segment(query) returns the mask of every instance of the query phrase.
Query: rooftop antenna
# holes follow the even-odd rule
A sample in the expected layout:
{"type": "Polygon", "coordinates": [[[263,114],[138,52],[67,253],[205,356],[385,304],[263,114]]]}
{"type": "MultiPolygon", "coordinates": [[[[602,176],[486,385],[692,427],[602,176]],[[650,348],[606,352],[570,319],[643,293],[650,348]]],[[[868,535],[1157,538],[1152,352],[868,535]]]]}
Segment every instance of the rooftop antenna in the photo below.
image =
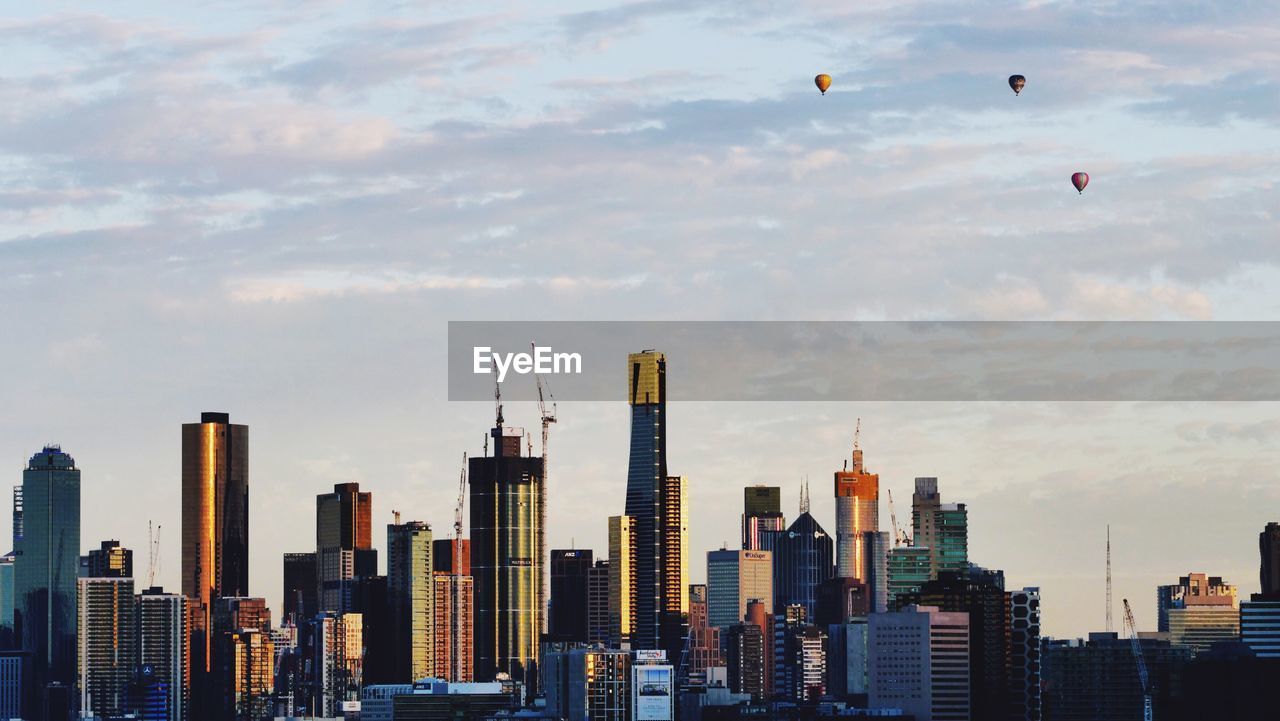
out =
{"type": "Polygon", "coordinates": [[[809,513],[810,509],[810,502],[807,475],[802,481],[802,485],[800,499],[800,511],[801,515],[809,513]]]}
{"type": "Polygon", "coordinates": [[[493,374],[495,386],[494,396],[495,404],[496,426],[501,427],[504,421],[503,414],[503,408],[501,400],[501,391],[499,377],[496,364],[493,369],[493,374]]]}
{"type": "Polygon", "coordinates": [[[1108,523],[1106,530],[1106,626],[1106,632],[1113,632],[1113,621],[1112,617],[1113,613],[1112,582],[1111,548],[1110,535],[1110,527],[1108,523]]]}
{"type": "Polygon", "coordinates": [[[160,531],[162,527],[160,524],[153,524],[150,520],[148,523],[149,549],[148,588],[155,587],[155,579],[156,573],[160,560],[160,531]]]}
{"type": "Polygon", "coordinates": [[[853,439],[853,448],[856,452],[860,447],[860,417],[858,417],[856,421],[854,438],[853,439]]]}

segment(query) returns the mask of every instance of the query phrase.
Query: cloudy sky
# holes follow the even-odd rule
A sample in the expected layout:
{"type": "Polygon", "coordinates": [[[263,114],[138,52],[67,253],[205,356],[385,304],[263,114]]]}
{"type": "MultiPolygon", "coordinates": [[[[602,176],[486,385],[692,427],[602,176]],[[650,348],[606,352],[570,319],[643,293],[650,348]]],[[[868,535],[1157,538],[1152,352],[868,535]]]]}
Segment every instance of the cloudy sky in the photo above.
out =
{"type": "MultiPolygon", "coordinates": [[[[84,546],[119,536],[145,571],[147,520],[163,524],[158,580],[175,587],[179,570],[179,425],[220,409],[252,427],[252,590],[279,606],[281,553],[312,544],[314,494],[351,479],[374,491],[379,524],[395,509],[448,531],[462,452],[478,453],[491,406],[446,401],[444,362],[448,319],[1214,319],[1269,319],[1277,315],[1276,182],[1280,172],[1280,10],[1273,3],[792,1],[278,2],[112,3],[110,8],[52,2],[10,6],[0,24],[0,335],[0,451],[16,484],[25,459],[45,441],[61,441],[84,469],[84,546]],[[1067,180],[1078,169],[1093,177],[1082,197],[1067,180]],[[1021,98],[1004,85],[1011,72],[1029,78],[1021,98]],[[825,98],[811,84],[818,71],[836,78],[825,98]]],[[[863,447],[905,516],[914,475],[939,475],[945,500],[970,503],[973,561],[1007,570],[1010,585],[1043,587],[1049,633],[1076,636],[1103,625],[1103,528],[1113,524],[1117,596],[1133,597],[1142,627],[1154,627],[1154,584],[1204,570],[1256,591],[1256,532],[1280,515],[1276,478],[1280,417],[1274,404],[688,404],[671,408],[671,469],[691,477],[695,555],[735,539],[742,484],[781,483],[793,509],[800,477],[810,476],[818,519],[831,524],[830,475],[847,455],[854,418],[863,417],[863,447]]],[[[551,544],[603,548],[606,514],[620,512],[626,460],[626,407],[605,403],[562,404],[555,434],[551,544]]],[[[507,418],[533,425],[534,409],[517,405],[507,418]]]]}

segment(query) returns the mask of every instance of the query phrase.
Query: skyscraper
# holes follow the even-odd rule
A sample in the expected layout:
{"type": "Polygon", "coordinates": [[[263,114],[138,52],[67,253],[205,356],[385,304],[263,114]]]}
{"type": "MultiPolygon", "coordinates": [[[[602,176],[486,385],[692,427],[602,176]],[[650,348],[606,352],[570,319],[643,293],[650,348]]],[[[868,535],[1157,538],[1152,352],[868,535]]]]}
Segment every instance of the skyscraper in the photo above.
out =
{"type": "Polygon", "coordinates": [[[588,574],[588,596],[587,605],[588,627],[588,643],[595,645],[603,645],[608,643],[610,635],[609,593],[610,565],[607,559],[596,560],[588,574]]]}
{"type": "Polygon", "coordinates": [[[707,587],[702,584],[692,584],[689,588],[689,625],[688,648],[685,670],[685,678],[681,680],[693,685],[706,685],[708,668],[724,665],[721,650],[721,630],[708,624],[708,604],[707,587]]]}
{"type": "Polygon", "coordinates": [[[763,550],[762,534],[782,531],[785,527],[785,519],[781,511],[781,487],[756,485],[744,488],[744,509],[742,517],[742,549],[747,550],[763,550]]]}
{"type": "Polygon", "coordinates": [[[630,448],[625,507],[625,514],[633,519],[635,540],[635,626],[632,634],[634,648],[660,649],[663,605],[661,571],[663,561],[661,539],[658,529],[661,507],[660,488],[667,474],[666,423],[666,359],[663,353],[646,351],[628,355],[628,401],[631,412],[630,448]]]}
{"type": "Polygon", "coordinates": [[[401,524],[388,524],[387,529],[387,591],[392,623],[393,660],[391,666],[395,683],[410,683],[434,675],[435,641],[435,592],[432,555],[433,548],[431,527],[426,522],[411,521],[401,524]]]}
{"type": "Polygon", "coordinates": [[[138,665],[143,668],[150,668],[154,679],[163,685],[164,695],[163,717],[169,721],[184,721],[187,717],[188,664],[187,598],[179,594],[166,593],[158,586],[142,591],[136,598],[136,635],[138,646],[138,665]]]}
{"type": "Polygon", "coordinates": [[[1280,523],[1272,522],[1267,524],[1263,531],[1259,534],[1260,564],[1260,593],[1264,595],[1275,595],[1280,598],[1280,523]]]}
{"type": "Polygon", "coordinates": [[[500,408],[495,426],[490,433],[492,455],[469,459],[471,560],[475,591],[474,664],[477,681],[491,681],[500,671],[536,689],[542,609],[539,604],[545,560],[538,555],[543,531],[539,525],[543,463],[540,457],[522,456],[523,429],[504,427],[500,408]]]}
{"type": "Polygon", "coordinates": [[[1042,684],[1041,661],[1042,648],[1040,598],[1039,588],[1029,587],[1009,592],[1009,667],[1011,721],[1042,721],[1042,684]]]}
{"type": "Polygon", "coordinates": [[[854,578],[867,582],[868,566],[862,533],[878,531],[879,476],[866,470],[863,461],[863,451],[859,448],[856,433],[852,455],[852,469],[847,462],[844,469],[834,473],[834,492],[836,504],[836,543],[837,577],[854,578]]]}
{"type": "Polygon", "coordinates": [[[905,594],[918,591],[923,584],[930,580],[932,555],[930,548],[914,546],[900,546],[889,549],[887,556],[888,591],[887,600],[890,607],[896,607],[895,599],[905,594]]]}
{"type": "Polygon", "coordinates": [[[125,577],[91,577],[78,579],[78,686],[81,697],[80,710],[102,718],[117,718],[129,710],[129,688],[137,663],[134,639],[135,610],[133,578],[125,577]]]}
{"type": "Polygon", "coordinates": [[[636,614],[635,526],[632,517],[624,515],[609,518],[608,525],[609,557],[609,589],[610,643],[615,646],[630,642],[633,636],[636,614]]]}
{"type": "Polygon", "coordinates": [[[1225,584],[1220,577],[1211,577],[1201,573],[1193,573],[1180,578],[1178,584],[1158,586],[1157,593],[1158,627],[1159,632],[1169,632],[1172,643],[1190,647],[1198,653],[1207,650],[1215,641],[1234,640],[1240,636],[1237,591],[1235,585],[1225,584]]]}
{"type": "Polygon", "coordinates": [[[833,544],[831,538],[806,509],[776,541],[774,549],[774,608],[777,613],[789,605],[798,604],[804,608],[808,619],[816,615],[817,586],[833,576],[833,544]]]}
{"type": "Polygon", "coordinates": [[[472,576],[438,571],[433,573],[434,591],[434,677],[453,682],[470,682],[474,681],[473,664],[474,641],[472,631],[474,623],[474,584],[472,576]]]}
{"type": "Polygon", "coordinates": [[[588,637],[588,576],[593,564],[593,554],[591,550],[565,549],[552,549],[550,553],[550,574],[549,633],[554,640],[585,643],[588,637]]]}
{"type": "Polygon", "coordinates": [[[967,539],[967,510],[965,504],[942,504],[938,486],[938,479],[934,477],[916,477],[913,498],[913,542],[916,547],[929,549],[930,578],[937,578],[941,571],[964,572],[968,566],[967,539]]]}
{"type": "MultiPolygon", "coordinates": [[[[182,424],[182,525],[181,592],[195,602],[192,611],[190,658],[193,665],[191,681],[194,687],[201,687],[202,677],[212,671],[211,615],[214,601],[219,598],[248,596],[248,543],[249,521],[248,486],[248,426],[230,424],[228,414],[205,412],[198,423],[182,424]]],[[[209,702],[197,697],[192,704],[193,710],[207,707],[209,702]]]]}
{"type": "Polygon", "coordinates": [[[889,587],[888,554],[890,547],[889,533],[885,531],[868,531],[862,533],[859,539],[859,545],[862,558],[864,576],[859,578],[867,587],[872,612],[885,612],[888,608],[889,587]]]}
{"type": "Polygon", "coordinates": [[[708,551],[707,565],[708,622],[712,627],[725,628],[743,622],[749,600],[757,600],[763,602],[767,608],[773,608],[773,559],[770,551],[732,550],[708,551]]]}
{"type": "Polygon", "coordinates": [[[956,612],[942,612],[936,607],[908,606],[899,611],[869,615],[868,654],[869,703],[871,707],[898,707],[921,721],[968,721],[970,717],[969,697],[968,614],[956,612]]]}
{"type": "Polygon", "coordinates": [[[45,693],[51,684],[61,684],[64,689],[75,688],[77,660],[77,580],[80,539],[80,474],[72,457],[54,444],[33,455],[23,475],[24,532],[16,550],[14,577],[15,609],[15,634],[33,660],[24,682],[24,714],[35,719],[65,715],[72,700],[62,692],[45,693]]]}
{"type": "Polygon", "coordinates": [[[132,550],[122,547],[118,540],[102,541],[99,549],[91,549],[87,555],[88,565],[87,576],[93,578],[133,578],[133,555],[132,550]]]}
{"type": "Polygon", "coordinates": [[[372,547],[372,493],[359,491],[359,483],[334,484],[333,493],[319,494],[316,498],[316,560],[319,608],[312,612],[344,612],[350,610],[351,581],[356,577],[376,575],[377,569],[376,551],[372,547]]]}

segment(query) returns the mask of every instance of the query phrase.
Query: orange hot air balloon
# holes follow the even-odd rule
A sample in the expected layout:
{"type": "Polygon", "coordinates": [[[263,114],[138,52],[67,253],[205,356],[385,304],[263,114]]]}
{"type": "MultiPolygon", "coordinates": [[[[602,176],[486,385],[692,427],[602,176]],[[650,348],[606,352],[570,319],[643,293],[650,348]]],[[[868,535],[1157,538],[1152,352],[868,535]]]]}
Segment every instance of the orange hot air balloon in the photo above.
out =
{"type": "Polygon", "coordinates": [[[830,75],[826,74],[818,74],[814,80],[815,84],[824,96],[831,85],[832,79],[830,75]]]}

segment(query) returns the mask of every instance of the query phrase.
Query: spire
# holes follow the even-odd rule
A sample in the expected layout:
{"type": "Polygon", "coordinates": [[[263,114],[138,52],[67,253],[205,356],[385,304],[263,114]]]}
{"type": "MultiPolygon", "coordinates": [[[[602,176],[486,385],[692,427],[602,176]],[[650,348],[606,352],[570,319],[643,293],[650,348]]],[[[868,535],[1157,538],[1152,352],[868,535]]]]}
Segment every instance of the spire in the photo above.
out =
{"type": "Polygon", "coordinates": [[[800,494],[800,514],[802,515],[810,512],[810,502],[808,482],[807,477],[802,480],[802,484],[800,494]]]}

